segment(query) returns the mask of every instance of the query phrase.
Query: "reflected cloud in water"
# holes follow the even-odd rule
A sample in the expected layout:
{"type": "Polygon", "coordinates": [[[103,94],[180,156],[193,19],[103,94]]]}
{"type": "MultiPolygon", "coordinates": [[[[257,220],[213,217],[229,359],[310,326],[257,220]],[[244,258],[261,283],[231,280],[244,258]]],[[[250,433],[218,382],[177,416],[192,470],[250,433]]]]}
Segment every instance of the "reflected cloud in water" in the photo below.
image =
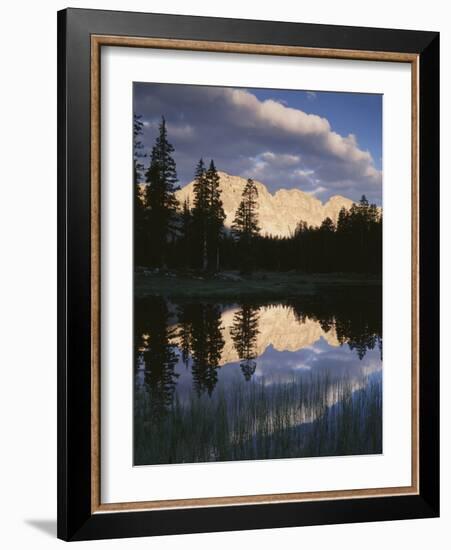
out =
{"type": "Polygon", "coordinates": [[[368,417],[380,433],[380,440],[375,443],[367,433],[342,450],[343,455],[381,449],[381,397],[382,345],[380,317],[377,312],[368,313],[364,318],[352,308],[332,312],[306,304],[292,303],[262,304],[251,302],[227,305],[207,303],[171,303],[155,296],[137,306],[135,343],[136,363],[135,420],[136,433],[141,440],[135,442],[136,463],[180,462],[280,456],[319,456],[327,452],[328,445],[316,443],[322,439],[310,429],[308,439],[303,425],[315,425],[329,417],[330,453],[337,454],[340,449],[339,426],[344,419],[345,405],[353,410],[354,431],[367,430],[368,417]],[[158,458],[153,452],[147,452],[164,428],[166,438],[174,430],[174,447],[180,446],[180,430],[196,431],[190,448],[189,437],[183,431],[183,449],[171,454],[163,443],[165,457],[158,458]],[[211,441],[192,424],[197,414],[203,415],[201,424],[211,422],[211,441]],[[224,434],[218,436],[217,423],[223,423],[224,434]]]}

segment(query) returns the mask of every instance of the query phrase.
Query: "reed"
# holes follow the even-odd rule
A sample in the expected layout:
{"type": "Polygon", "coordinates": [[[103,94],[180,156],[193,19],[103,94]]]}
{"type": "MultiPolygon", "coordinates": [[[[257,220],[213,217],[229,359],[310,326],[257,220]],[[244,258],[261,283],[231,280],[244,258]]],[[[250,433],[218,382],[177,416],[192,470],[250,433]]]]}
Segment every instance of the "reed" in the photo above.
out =
{"type": "Polygon", "coordinates": [[[135,399],[134,464],[139,465],[261,459],[377,454],[382,452],[382,393],[381,374],[369,378],[334,380],[328,375],[313,375],[276,384],[267,384],[264,379],[233,383],[226,392],[219,386],[212,396],[193,394],[183,403],[177,394],[163,416],[153,419],[151,403],[145,391],[137,392],[135,399]]]}

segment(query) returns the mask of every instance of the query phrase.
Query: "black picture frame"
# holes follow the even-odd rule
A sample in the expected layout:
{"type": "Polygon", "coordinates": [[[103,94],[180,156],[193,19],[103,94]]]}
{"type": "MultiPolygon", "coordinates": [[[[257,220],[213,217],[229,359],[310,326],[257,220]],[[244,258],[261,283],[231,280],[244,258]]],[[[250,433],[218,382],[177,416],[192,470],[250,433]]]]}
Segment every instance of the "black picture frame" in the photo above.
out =
{"type": "Polygon", "coordinates": [[[65,540],[80,540],[269,528],[310,525],[437,517],[439,513],[439,113],[439,33],[431,32],[337,26],[77,9],[66,9],[58,13],[58,413],[58,537],[65,540]],[[419,154],[419,411],[419,495],[379,497],[177,509],[92,513],[91,504],[91,296],[91,147],[90,87],[91,77],[91,35],[105,35],[261,44],[342,50],[409,53],[419,55],[419,117],[418,124],[419,154]]]}

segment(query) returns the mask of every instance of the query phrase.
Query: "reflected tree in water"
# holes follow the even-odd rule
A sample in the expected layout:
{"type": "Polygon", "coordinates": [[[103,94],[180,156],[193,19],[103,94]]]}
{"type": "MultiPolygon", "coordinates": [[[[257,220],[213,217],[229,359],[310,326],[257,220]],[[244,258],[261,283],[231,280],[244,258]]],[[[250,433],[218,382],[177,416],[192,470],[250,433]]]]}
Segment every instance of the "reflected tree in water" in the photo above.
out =
{"type": "Polygon", "coordinates": [[[225,341],[222,334],[221,309],[218,305],[208,304],[195,304],[189,308],[190,313],[191,323],[190,341],[192,362],[192,373],[194,388],[199,395],[205,392],[211,395],[217,383],[218,377],[217,371],[220,366],[220,360],[225,341]]]}
{"type": "Polygon", "coordinates": [[[192,330],[192,316],[190,311],[193,306],[182,305],[184,306],[178,306],[177,310],[178,326],[178,330],[177,334],[178,338],[182,361],[186,368],[188,368],[190,362],[190,358],[192,338],[191,336],[192,330]]]}
{"type": "Polygon", "coordinates": [[[247,304],[242,306],[240,310],[234,315],[233,324],[230,332],[236,350],[240,359],[240,364],[245,380],[249,381],[252,377],[256,369],[257,343],[257,337],[259,333],[258,327],[259,319],[258,308],[247,304]]]}
{"type": "MultiPolygon", "coordinates": [[[[231,316],[231,308],[217,303],[169,302],[158,296],[136,300],[135,317],[136,388],[135,393],[134,464],[161,464],[214,461],[382,453],[382,377],[379,369],[364,372],[367,364],[364,356],[369,349],[381,348],[381,307],[377,299],[353,288],[351,292],[341,291],[276,302],[272,301],[242,300],[231,316]],[[265,323],[272,309],[286,314],[290,326],[277,327],[277,335],[299,331],[299,355],[272,349],[262,360],[262,373],[271,368],[269,384],[255,374],[259,354],[265,354],[261,340],[273,338],[265,323]],[[319,358],[302,349],[310,346],[310,336],[316,339],[319,358]],[[317,367],[309,373],[297,368],[298,360],[317,367]],[[350,360],[350,370],[340,367],[342,359],[350,360]],[[259,324],[265,322],[264,339],[259,337],[259,324]],[[332,339],[317,340],[330,330],[332,339]],[[337,350],[337,342],[343,343],[344,350],[337,350]],[[355,354],[363,360],[360,369],[355,354]],[[321,325],[322,333],[312,319],[321,325]],[[220,375],[219,369],[226,364],[220,375]]],[[[373,366],[375,357],[370,353],[368,366],[373,366]]],[[[275,314],[274,322],[280,323],[282,319],[275,314]]]]}
{"type": "Polygon", "coordinates": [[[341,345],[347,344],[351,350],[355,351],[359,358],[363,359],[367,351],[378,347],[382,356],[382,311],[381,307],[382,301],[379,292],[375,292],[368,289],[354,289],[350,292],[330,293],[321,299],[317,295],[313,304],[306,296],[301,300],[295,300],[291,302],[296,318],[300,323],[304,323],[308,317],[319,322],[323,331],[327,333],[334,327],[337,338],[341,345]]]}
{"type": "Polygon", "coordinates": [[[382,350],[382,337],[381,316],[370,307],[366,307],[363,311],[360,306],[347,309],[346,313],[335,317],[335,327],[338,339],[341,344],[347,343],[350,349],[355,351],[360,359],[362,360],[368,350],[374,350],[377,344],[382,350]]]}
{"type": "Polygon", "coordinates": [[[146,301],[145,316],[139,324],[141,332],[138,337],[138,351],[144,370],[144,383],[149,396],[152,414],[156,418],[161,418],[172,404],[176,383],[178,376],[175,370],[178,359],[175,345],[173,341],[175,335],[174,330],[169,327],[169,316],[167,304],[163,299],[156,298],[146,301]]]}

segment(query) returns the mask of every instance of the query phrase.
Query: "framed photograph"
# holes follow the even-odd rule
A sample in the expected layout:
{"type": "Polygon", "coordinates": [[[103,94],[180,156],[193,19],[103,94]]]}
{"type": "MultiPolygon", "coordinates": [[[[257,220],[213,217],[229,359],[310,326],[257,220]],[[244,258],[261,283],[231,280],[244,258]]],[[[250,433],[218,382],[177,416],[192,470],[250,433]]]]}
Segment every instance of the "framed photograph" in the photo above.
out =
{"type": "Polygon", "coordinates": [[[433,517],[439,515],[438,229],[439,171],[439,34],[431,32],[70,9],[58,13],[59,126],[58,145],[59,204],[58,537],[75,540],[433,517]]]}

